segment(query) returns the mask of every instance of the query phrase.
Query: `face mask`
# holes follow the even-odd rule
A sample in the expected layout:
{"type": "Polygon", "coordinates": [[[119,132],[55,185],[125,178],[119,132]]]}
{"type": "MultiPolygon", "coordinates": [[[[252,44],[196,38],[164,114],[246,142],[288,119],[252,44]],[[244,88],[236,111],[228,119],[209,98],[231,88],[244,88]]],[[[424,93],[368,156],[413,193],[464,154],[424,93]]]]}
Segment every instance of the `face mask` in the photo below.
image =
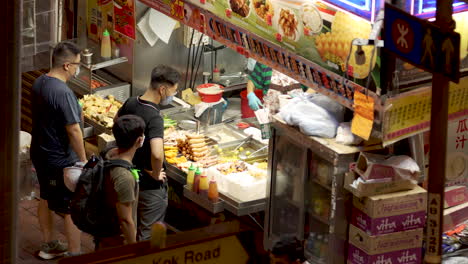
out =
{"type": "Polygon", "coordinates": [[[172,94],[171,96],[167,96],[165,99],[160,102],[160,104],[166,106],[164,105],[168,105],[173,101],[173,97],[174,97],[172,94]]]}
{"type": "Polygon", "coordinates": [[[76,79],[79,75],[80,71],[80,66],[78,66],[75,72],[74,76],[76,79]]]}
{"type": "Polygon", "coordinates": [[[140,147],[143,147],[145,139],[145,135],[142,136],[143,138],[140,144],[140,147]]]}
{"type": "Polygon", "coordinates": [[[251,58],[249,58],[247,62],[247,68],[249,71],[253,71],[255,67],[256,62],[257,61],[251,58]]]}

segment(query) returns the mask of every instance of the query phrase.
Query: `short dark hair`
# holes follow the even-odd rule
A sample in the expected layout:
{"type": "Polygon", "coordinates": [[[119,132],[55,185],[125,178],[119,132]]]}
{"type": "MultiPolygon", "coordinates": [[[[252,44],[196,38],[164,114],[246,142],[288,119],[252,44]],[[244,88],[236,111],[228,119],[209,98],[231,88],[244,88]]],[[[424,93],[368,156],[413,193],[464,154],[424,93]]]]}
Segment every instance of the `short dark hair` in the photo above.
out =
{"type": "Polygon", "coordinates": [[[68,41],[64,41],[59,43],[55,46],[55,47],[53,51],[52,60],[52,67],[55,68],[61,67],[64,63],[71,61],[78,55],[81,51],[76,44],[73,43],[68,41]]]}
{"type": "Polygon", "coordinates": [[[156,89],[160,87],[162,85],[168,84],[172,86],[173,85],[177,84],[180,80],[181,76],[179,72],[173,68],[166,65],[158,65],[152,70],[150,88],[152,89],[156,89]]]}
{"type": "Polygon", "coordinates": [[[145,123],[141,117],[134,115],[123,115],[117,119],[113,126],[112,131],[114,136],[116,140],[117,147],[120,149],[127,150],[131,148],[135,143],[138,138],[139,137],[143,136],[145,129],[145,123]]]}

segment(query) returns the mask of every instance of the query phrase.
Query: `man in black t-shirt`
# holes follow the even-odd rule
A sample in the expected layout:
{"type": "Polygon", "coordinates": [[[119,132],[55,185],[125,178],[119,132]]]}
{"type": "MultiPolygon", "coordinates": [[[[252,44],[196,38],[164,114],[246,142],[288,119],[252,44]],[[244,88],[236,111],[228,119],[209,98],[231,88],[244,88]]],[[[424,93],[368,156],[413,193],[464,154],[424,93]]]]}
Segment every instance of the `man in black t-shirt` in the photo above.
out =
{"type": "Polygon", "coordinates": [[[151,239],[151,226],[156,222],[164,220],[168,202],[167,197],[167,181],[165,173],[162,170],[163,166],[164,154],[163,137],[164,139],[164,127],[163,118],[160,113],[160,109],[159,105],[167,105],[171,102],[173,97],[177,92],[180,75],[175,69],[164,65],[158,65],[153,70],[151,74],[151,82],[149,88],[142,96],[129,98],[120,109],[117,116],[130,115],[128,114],[140,116],[144,120],[146,125],[145,134],[145,140],[142,148],[137,151],[133,160],[133,164],[142,171],[139,184],[140,186],[138,208],[138,221],[137,238],[139,241],[151,239]]]}
{"type": "Polygon", "coordinates": [[[39,258],[50,259],[63,255],[67,251],[67,247],[56,239],[52,211],[64,215],[66,237],[68,242],[68,255],[75,255],[80,253],[80,232],[72,222],[69,205],[72,193],[65,187],[63,177],[63,169],[78,162],[86,162],[86,158],[82,133],[80,125],[81,119],[81,110],[76,97],[66,84],[69,79],[78,75],[80,64],[80,51],[74,44],[67,42],[60,42],[53,51],[52,68],[48,73],[37,78],[33,85],[32,107],[33,121],[31,152],[31,157],[36,170],[40,186],[40,200],[38,208],[38,216],[44,241],[39,252],[39,258]]]}

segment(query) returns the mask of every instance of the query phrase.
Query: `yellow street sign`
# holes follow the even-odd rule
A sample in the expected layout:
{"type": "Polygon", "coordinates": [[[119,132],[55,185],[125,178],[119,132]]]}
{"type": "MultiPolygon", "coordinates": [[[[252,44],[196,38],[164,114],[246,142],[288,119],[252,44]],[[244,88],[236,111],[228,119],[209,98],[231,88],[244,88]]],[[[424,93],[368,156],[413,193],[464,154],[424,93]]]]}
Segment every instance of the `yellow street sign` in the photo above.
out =
{"type": "Polygon", "coordinates": [[[201,243],[163,251],[139,257],[113,262],[107,262],[105,263],[126,264],[195,264],[213,264],[217,263],[230,264],[237,264],[246,263],[249,257],[247,253],[242,246],[239,241],[235,236],[231,236],[223,238],[217,239],[201,243]]]}

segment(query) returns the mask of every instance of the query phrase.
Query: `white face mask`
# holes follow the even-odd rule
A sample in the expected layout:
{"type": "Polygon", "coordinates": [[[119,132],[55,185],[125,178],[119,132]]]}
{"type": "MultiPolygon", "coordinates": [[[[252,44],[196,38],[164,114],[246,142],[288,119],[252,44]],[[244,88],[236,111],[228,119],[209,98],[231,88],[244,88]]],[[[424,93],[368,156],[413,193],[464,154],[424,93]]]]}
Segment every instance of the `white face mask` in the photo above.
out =
{"type": "Polygon", "coordinates": [[[145,135],[142,136],[142,142],[141,140],[140,146],[141,148],[144,144],[145,139],[145,135]]]}
{"type": "Polygon", "coordinates": [[[255,67],[256,63],[256,60],[252,59],[253,58],[248,58],[247,64],[247,68],[249,71],[253,71],[255,67]]]}

